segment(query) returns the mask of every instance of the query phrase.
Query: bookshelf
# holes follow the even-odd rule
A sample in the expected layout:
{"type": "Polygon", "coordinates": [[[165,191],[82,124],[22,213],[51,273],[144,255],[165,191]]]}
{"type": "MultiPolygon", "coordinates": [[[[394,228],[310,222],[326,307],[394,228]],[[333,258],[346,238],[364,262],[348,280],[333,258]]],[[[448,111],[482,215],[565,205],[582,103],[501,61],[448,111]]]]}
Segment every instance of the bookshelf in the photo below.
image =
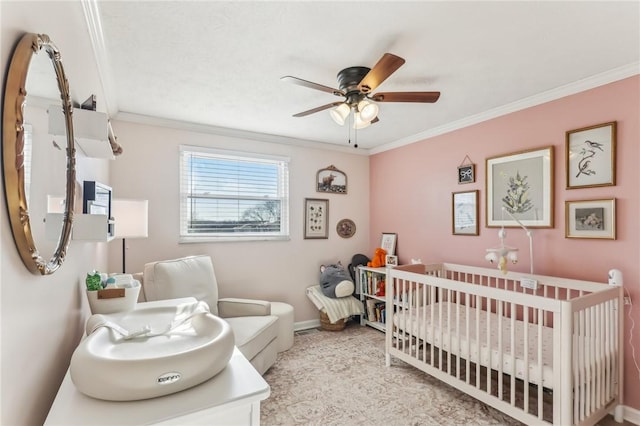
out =
{"type": "Polygon", "coordinates": [[[376,268],[362,266],[358,266],[358,273],[359,294],[365,310],[365,312],[361,317],[361,325],[366,325],[384,332],[385,331],[386,309],[386,301],[384,293],[385,289],[386,273],[386,267],[376,268]]]}

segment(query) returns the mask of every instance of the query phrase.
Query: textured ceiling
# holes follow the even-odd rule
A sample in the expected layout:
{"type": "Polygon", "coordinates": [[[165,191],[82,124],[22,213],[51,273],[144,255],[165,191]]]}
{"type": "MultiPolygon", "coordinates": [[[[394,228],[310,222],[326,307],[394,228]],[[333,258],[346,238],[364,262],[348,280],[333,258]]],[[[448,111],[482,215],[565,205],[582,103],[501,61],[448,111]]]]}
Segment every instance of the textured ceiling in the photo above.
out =
{"type": "Polygon", "coordinates": [[[327,110],[299,119],[291,115],[341,99],[330,94],[280,81],[281,76],[289,75],[337,88],[336,73],[349,66],[373,66],[386,51],[403,57],[407,62],[376,91],[440,91],[442,95],[436,104],[380,103],[379,122],[356,133],[360,148],[371,150],[409,142],[488,113],[497,114],[530,99],[544,99],[544,95],[589,79],[616,79],[637,73],[640,56],[640,2],[351,2],[191,1],[171,2],[97,1],[97,13],[102,25],[103,46],[98,48],[109,112],[117,118],[145,116],[284,137],[291,140],[313,141],[346,146],[349,136],[355,143],[355,135],[332,121],[327,110]]]}

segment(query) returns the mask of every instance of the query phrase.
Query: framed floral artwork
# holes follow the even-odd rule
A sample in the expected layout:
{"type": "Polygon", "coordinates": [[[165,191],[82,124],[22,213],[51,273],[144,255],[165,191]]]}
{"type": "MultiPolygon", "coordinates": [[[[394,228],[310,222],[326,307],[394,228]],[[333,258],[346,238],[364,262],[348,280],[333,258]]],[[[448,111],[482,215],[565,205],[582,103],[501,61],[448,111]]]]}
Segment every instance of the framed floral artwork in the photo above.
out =
{"type": "Polygon", "coordinates": [[[553,228],[553,171],[554,165],[553,146],[541,148],[486,159],[486,227],[498,227],[503,226],[512,227],[519,226],[517,222],[504,212],[503,207],[523,224],[528,227],[553,228]]]}
{"type": "Polygon", "coordinates": [[[565,201],[565,238],[571,238],[616,239],[616,199],[601,199],[598,200],[565,201]]]}
{"type": "Polygon", "coordinates": [[[329,204],[329,200],[325,199],[321,199],[305,198],[305,214],[304,239],[328,239],[328,234],[329,204]]]}
{"type": "Polygon", "coordinates": [[[615,155],[616,149],[616,123],[615,121],[566,132],[565,156],[566,160],[566,188],[571,189],[615,185],[616,179],[615,155]]]}

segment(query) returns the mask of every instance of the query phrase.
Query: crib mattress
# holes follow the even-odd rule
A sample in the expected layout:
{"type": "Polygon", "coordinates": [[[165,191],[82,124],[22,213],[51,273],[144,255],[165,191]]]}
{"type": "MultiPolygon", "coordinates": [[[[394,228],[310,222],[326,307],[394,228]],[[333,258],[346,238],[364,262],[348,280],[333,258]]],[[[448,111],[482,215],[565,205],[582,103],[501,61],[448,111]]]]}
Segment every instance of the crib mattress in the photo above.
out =
{"type": "Polygon", "coordinates": [[[460,306],[458,319],[456,319],[456,310],[458,305],[446,301],[408,310],[399,310],[394,316],[393,320],[400,333],[407,333],[461,358],[498,370],[501,363],[503,372],[537,384],[542,383],[545,388],[552,388],[553,382],[552,364],[553,360],[553,328],[542,326],[542,369],[538,363],[538,332],[539,328],[537,324],[528,324],[527,347],[528,368],[525,367],[525,325],[523,321],[515,320],[514,356],[511,346],[511,319],[482,310],[460,306]],[[499,321],[502,325],[502,339],[499,338],[499,321]],[[451,322],[447,318],[448,308],[450,310],[451,322]],[[467,332],[467,316],[470,320],[467,332]],[[524,377],[527,368],[529,377],[524,377]],[[491,339],[486,339],[488,333],[491,339]],[[478,321],[479,327],[475,326],[478,321]]]}

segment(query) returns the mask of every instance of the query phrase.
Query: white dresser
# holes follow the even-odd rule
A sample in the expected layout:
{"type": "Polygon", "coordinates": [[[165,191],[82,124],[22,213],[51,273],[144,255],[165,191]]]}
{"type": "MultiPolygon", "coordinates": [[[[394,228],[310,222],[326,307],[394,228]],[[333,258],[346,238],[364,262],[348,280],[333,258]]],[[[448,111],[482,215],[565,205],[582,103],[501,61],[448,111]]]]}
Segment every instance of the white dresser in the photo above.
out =
{"type": "Polygon", "coordinates": [[[104,425],[210,425],[260,425],[260,402],[270,396],[270,386],[236,347],[228,364],[219,374],[204,383],[177,393],[145,400],[120,402],[95,399],[87,396],[78,391],[72,381],[68,370],[66,375],[45,421],[45,425],[77,426],[104,425]]]}

